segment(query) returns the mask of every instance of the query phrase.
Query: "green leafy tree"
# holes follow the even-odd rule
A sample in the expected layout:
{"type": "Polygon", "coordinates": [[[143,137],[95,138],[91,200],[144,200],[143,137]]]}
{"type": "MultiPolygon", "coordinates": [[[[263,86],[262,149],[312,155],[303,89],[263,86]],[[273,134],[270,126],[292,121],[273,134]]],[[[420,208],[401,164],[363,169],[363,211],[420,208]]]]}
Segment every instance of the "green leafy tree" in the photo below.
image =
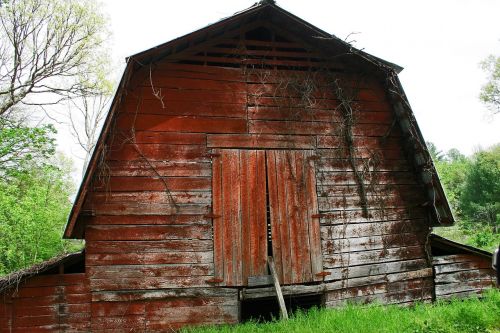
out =
{"type": "Polygon", "coordinates": [[[468,158],[456,149],[451,149],[436,162],[435,163],[436,168],[438,171],[441,182],[442,183],[448,200],[454,213],[455,217],[461,218],[460,198],[462,194],[465,182],[467,172],[470,162],[468,158]]]}
{"type": "Polygon", "coordinates": [[[482,86],[480,94],[480,99],[490,110],[494,114],[500,113],[500,56],[496,57],[491,55],[484,60],[481,64],[482,69],[487,73],[488,77],[486,84],[482,86]]]}
{"type": "Polygon", "coordinates": [[[478,152],[473,156],[471,164],[467,171],[463,191],[460,197],[460,206],[464,216],[473,221],[486,224],[493,228],[494,232],[498,232],[500,213],[500,143],[487,150],[478,152]]]}
{"type": "Polygon", "coordinates": [[[55,153],[55,140],[50,136],[55,133],[54,127],[49,124],[32,127],[24,124],[24,120],[13,120],[6,117],[0,116],[0,178],[6,178],[10,173],[21,170],[27,167],[31,168],[36,165],[41,165],[50,157],[55,153]]]}
{"type": "Polygon", "coordinates": [[[53,165],[33,165],[32,169],[27,168],[18,172],[13,171],[8,181],[0,181],[0,275],[29,266],[52,257],[62,252],[66,252],[75,248],[75,244],[61,238],[63,228],[71,206],[70,198],[74,191],[74,187],[70,177],[71,166],[70,161],[60,156],[53,159],[53,165]]]}

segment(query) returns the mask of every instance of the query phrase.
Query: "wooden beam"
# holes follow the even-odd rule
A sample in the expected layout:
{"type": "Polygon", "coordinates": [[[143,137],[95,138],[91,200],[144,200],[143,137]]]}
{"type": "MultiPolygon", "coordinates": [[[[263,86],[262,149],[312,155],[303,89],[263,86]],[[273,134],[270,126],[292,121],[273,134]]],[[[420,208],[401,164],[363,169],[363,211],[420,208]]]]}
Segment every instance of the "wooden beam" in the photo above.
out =
{"type": "Polygon", "coordinates": [[[268,256],[268,264],[271,274],[273,278],[274,285],[276,292],[280,308],[280,315],[281,319],[288,319],[288,314],[279,282],[278,276],[275,269],[274,261],[272,256],[268,256]]]}

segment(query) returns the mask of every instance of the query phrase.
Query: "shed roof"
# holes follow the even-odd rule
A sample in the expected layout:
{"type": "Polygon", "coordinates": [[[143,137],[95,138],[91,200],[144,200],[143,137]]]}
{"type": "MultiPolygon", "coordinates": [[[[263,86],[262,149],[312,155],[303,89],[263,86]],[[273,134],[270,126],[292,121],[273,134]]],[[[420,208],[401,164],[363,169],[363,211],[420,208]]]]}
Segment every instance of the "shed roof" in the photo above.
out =
{"type": "Polygon", "coordinates": [[[46,272],[63,264],[72,264],[81,260],[84,260],[84,250],[76,252],[70,253],[65,253],[50,259],[23,269],[13,272],[5,276],[0,278],[0,293],[8,289],[13,286],[17,285],[24,280],[29,278],[40,274],[46,272]]]}
{"type": "Polygon", "coordinates": [[[110,129],[111,121],[123,95],[125,88],[134,69],[164,58],[180,54],[183,50],[190,49],[229,30],[256,19],[264,19],[282,27],[325,52],[345,55],[354,56],[356,60],[383,72],[391,76],[391,81],[398,93],[395,104],[395,110],[403,131],[409,138],[407,145],[417,164],[417,168],[421,170],[420,176],[428,188],[429,201],[435,208],[435,216],[437,221],[442,224],[453,224],[453,217],[437,174],[423,139],[403,90],[397,78],[397,73],[401,72],[403,68],[395,64],[376,57],[356,48],[335,36],[324,31],[301,19],[276,5],[273,1],[261,1],[249,8],[196,31],[131,56],[126,59],[127,64],[112,103],[97,143],[87,168],[68,219],[67,225],[64,233],[64,238],[83,238],[83,224],[77,222],[93,174],[97,167],[97,162],[103,150],[105,138],[110,129]]]}
{"type": "Polygon", "coordinates": [[[462,253],[472,254],[481,256],[491,260],[492,256],[492,253],[475,247],[459,243],[443,237],[435,234],[430,234],[431,246],[446,250],[449,249],[462,253]]]}

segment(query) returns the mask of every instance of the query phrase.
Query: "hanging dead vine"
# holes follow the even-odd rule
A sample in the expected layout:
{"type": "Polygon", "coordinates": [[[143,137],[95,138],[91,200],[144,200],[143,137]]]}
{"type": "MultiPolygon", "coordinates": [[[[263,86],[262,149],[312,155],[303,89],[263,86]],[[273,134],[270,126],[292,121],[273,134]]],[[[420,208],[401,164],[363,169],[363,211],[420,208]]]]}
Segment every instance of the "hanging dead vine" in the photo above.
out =
{"type": "Polygon", "coordinates": [[[347,157],[352,170],[353,170],[360,200],[360,204],[362,209],[363,217],[367,218],[369,217],[368,210],[368,206],[367,193],[365,185],[365,181],[362,173],[358,169],[357,165],[356,150],[354,146],[353,133],[354,118],[353,101],[353,97],[347,95],[344,88],[340,85],[340,80],[338,79],[333,80],[334,88],[334,92],[340,102],[340,111],[342,116],[343,136],[344,142],[347,149],[347,157]]]}

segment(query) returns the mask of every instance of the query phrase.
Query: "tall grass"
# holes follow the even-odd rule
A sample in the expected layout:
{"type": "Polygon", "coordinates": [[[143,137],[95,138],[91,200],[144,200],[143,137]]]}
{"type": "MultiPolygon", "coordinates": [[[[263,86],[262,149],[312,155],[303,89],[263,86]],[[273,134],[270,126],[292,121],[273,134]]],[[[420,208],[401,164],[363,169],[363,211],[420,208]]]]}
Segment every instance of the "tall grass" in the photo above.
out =
{"type": "Polygon", "coordinates": [[[352,332],[411,333],[440,333],[471,332],[475,333],[486,332],[500,332],[500,292],[495,289],[484,294],[482,299],[472,298],[447,302],[437,302],[433,304],[418,304],[412,307],[404,308],[396,306],[368,305],[351,305],[338,309],[313,309],[307,312],[297,312],[287,321],[275,321],[264,323],[248,322],[243,324],[231,326],[188,328],[182,332],[197,333],[228,333],[281,332],[286,333],[301,332],[331,332],[348,333],[352,332]]]}

